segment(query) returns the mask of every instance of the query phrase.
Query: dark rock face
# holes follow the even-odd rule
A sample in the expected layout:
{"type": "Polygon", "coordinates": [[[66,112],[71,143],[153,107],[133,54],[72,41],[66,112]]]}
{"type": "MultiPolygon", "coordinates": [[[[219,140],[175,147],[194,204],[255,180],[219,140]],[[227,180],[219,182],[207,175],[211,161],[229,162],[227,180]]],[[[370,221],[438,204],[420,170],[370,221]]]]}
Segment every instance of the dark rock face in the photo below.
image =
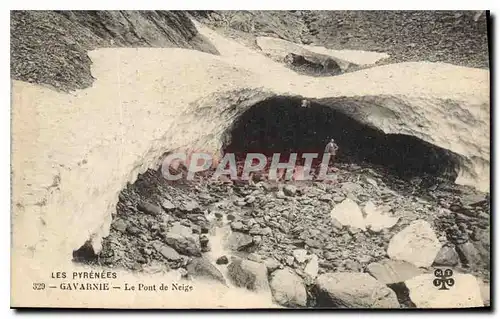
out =
{"type": "Polygon", "coordinates": [[[98,48],[109,47],[175,47],[188,48],[210,53],[218,54],[217,50],[205,39],[198,34],[187,13],[180,11],[11,11],[11,78],[34,83],[47,84],[64,91],[87,88],[92,84],[93,80],[90,70],[91,61],[87,55],[87,51],[98,48]],[[71,30],[71,32],[62,32],[58,30],[71,30]]]}
{"type": "Polygon", "coordinates": [[[73,252],[73,260],[77,262],[81,262],[83,261],[87,262],[90,261],[94,261],[98,259],[98,257],[94,251],[91,241],[86,241],[81,247],[73,252]]]}

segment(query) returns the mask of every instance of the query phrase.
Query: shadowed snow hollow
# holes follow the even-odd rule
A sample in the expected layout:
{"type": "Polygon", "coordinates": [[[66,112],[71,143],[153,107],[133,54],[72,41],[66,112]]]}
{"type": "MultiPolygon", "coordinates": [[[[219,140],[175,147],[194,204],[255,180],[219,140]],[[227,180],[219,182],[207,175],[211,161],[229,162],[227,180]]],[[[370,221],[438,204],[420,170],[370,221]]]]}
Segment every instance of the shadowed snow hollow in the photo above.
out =
{"type": "Polygon", "coordinates": [[[96,79],[92,87],[69,94],[60,93],[48,88],[14,80],[12,85],[13,257],[13,281],[23,281],[13,285],[18,291],[12,295],[23,296],[25,282],[36,282],[57,268],[64,267],[69,271],[72,252],[91,237],[97,250],[101,238],[107,235],[120,190],[148,168],[159,166],[161,155],[170,150],[191,148],[218,153],[222,144],[221,135],[242,112],[262,100],[275,96],[299,96],[326,104],[341,99],[354,111],[352,116],[387,133],[411,135],[460,155],[462,161],[457,183],[468,184],[483,190],[489,189],[489,132],[489,72],[484,70],[429,63],[405,63],[373,68],[329,78],[315,78],[299,75],[262,55],[202,27],[197,27],[216,47],[220,56],[183,49],[101,49],[88,53],[93,62],[92,73],[96,79]]]}

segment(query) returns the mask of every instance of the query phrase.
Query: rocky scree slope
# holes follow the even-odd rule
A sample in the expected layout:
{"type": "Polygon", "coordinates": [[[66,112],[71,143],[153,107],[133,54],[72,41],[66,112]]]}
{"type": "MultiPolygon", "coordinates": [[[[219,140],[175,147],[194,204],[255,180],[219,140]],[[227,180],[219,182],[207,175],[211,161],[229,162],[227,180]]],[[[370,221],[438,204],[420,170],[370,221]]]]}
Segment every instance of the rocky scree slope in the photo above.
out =
{"type": "Polygon", "coordinates": [[[91,74],[91,61],[86,52],[97,48],[120,47],[178,47],[192,49],[214,54],[218,53],[214,46],[199,34],[186,13],[179,11],[11,11],[11,78],[28,82],[49,85],[63,91],[68,91],[90,87],[94,79],[91,74]]]}
{"type": "Polygon", "coordinates": [[[74,252],[76,260],[101,266],[147,272],[157,269],[179,270],[188,278],[200,278],[226,284],[225,276],[235,285],[255,291],[260,290],[244,274],[252,271],[239,269],[240,263],[266,267],[275,301],[289,307],[319,306],[334,307],[348,306],[375,307],[415,307],[403,282],[426,273],[432,273],[435,267],[452,268],[456,273],[476,275],[482,287],[489,287],[490,206],[488,196],[468,187],[462,187],[443,181],[430,188],[398,179],[369,167],[350,164],[338,164],[337,181],[332,184],[321,182],[280,183],[264,181],[252,186],[245,182],[224,183],[212,181],[203,177],[193,182],[169,182],[162,177],[160,172],[149,170],[121,192],[108,237],[104,238],[102,251],[95,255],[88,244],[74,252]],[[351,278],[351,284],[341,288],[342,282],[337,282],[334,289],[353,289],[350,294],[362,297],[370,285],[375,295],[382,294],[379,300],[345,300],[340,303],[324,296],[324,287],[320,278],[321,274],[342,274],[342,278],[351,278]],[[367,214],[369,205],[395,220],[391,224],[381,228],[370,227],[362,228],[340,222],[332,216],[332,209],[340,208],[345,215],[367,214]],[[212,242],[211,236],[227,223],[232,231],[217,242],[212,242]],[[429,225],[430,238],[420,230],[413,234],[407,230],[416,223],[429,225]],[[403,251],[413,250],[412,257],[402,257],[393,252],[401,245],[412,245],[403,247],[403,251]],[[225,254],[212,256],[208,255],[214,245],[226,247],[225,254]],[[282,287],[273,276],[287,279],[292,287],[282,287]],[[428,246],[433,236],[436,246],[434,250],[428,246]],[[430,259],[430,264],[419,266],[423,259],[430,259]],[[405,235],[392,239],[406,228],[405,235]],[[357,281],[363,288],[355,288],[357,281]]]}
{"type": "Polygon", "coordinates": [[[301,44],[320,45],[330,49],[343,49],[373,51],[388,53],[391,57],[378,63],[385,64],[400,62],[421,61],[442,62],[471,67],[488,68],[489,64],[488,51],[487,22],[485,11],[480,16],[478,11],[304,11],[199,11],[190,13],[205,23],[214,27],[219,31],[248,45],[257,49],[254,36],[270,36],[301,44]]]}

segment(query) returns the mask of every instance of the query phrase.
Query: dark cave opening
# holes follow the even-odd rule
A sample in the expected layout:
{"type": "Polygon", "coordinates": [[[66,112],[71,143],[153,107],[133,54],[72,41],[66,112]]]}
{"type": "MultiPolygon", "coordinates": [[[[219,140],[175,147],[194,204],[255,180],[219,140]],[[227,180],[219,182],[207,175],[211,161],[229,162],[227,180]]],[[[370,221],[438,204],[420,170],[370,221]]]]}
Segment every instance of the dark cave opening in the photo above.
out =
{"type": "Polygon", "coordinates": [[[300,98],[280,97],[275,97],[260,102],[250,108],[240,115],[231,128],[227,129],[222,153],[235,153],[238,159],[244,158],[247,153],[263,153],[270,157],[274,153],[281,153],[281,163],[286,161],[289,153],[298,153],[299,160],[302,153],[321,153],[320,158],[330,138],[334,138],[339,147],[336,158],[336,163],[354,163],[360,165],[369,165],[386,170],[402,178],[410,178],[418,176],[444,177],[453,181],[457,176],[459,162],[457,155],[449,151],[426,142],[413,136],[398,134],[386,134],[382,131],[362,123],[338,110],[342,106],[332,107],[313,102],[304,107],[300,98]]]}
{"type": "Polygon", "coordinates": [[[73,251],[73,261],[76,262],[87,263],[91,263],[97,261],[98,257],[93,248],[92,244],[90,240],[87,240],[81,247],[76,250],[73,251]]]}

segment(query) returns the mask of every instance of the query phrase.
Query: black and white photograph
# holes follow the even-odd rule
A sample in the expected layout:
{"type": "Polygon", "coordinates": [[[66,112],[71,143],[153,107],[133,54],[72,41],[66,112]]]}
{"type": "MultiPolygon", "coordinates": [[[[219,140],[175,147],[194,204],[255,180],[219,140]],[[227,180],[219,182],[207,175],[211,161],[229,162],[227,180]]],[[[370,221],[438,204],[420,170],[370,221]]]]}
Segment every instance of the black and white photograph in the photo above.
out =
{"type": "Polygon", "coordinates": [[[491,131],[491,50],[492,14],[486,10],[11,10],[10,14],[11,168],[11,308],[178,309],[351,309],[449,309],[491,310],[491,131]]]}

